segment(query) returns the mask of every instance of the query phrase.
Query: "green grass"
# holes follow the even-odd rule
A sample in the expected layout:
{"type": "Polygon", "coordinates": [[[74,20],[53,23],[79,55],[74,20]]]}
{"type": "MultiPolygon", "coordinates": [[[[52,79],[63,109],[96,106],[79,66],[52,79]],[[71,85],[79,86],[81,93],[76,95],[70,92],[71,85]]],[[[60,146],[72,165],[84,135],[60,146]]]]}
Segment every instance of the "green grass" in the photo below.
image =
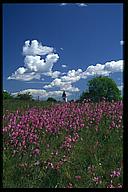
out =
{"type": "MultiPolygon", "coordinates": [[[[44,139],[50,146],[50,148],[47,148],[43,145],[42,145],[40,157],[30,158],[27,153],[23,155],[22,160],[20,153],[16,156],[12,157],[10,148],[3,153],[3,187],[6,188],[45,188],[65,188],[70,182],[74,188],[105,188],[111,181],[110,175],[111,171],[115,170],[121,167],[121,162],[123,158],[122,141],[123,129],[115,129],[108,131],[108,126],[107,119],[104,118],[100,124],[100,130],[101,131],[97,132],[93,129],[84,128],[79,131],[80,137],[78,141],[74,146],[71,152],[67,153],[63,150],[60,150],[59,157],[53,154],[52,162],[55,162],[64,155],[68,155],[68,161],[64,163],[62,167],[58,171],[48,168],[47,170],[44,162],[51,158],[51,152],[59,146],[63,139],[65,134],[64,132],[58,137],[48,134],[42,133],[40,137],[40,145],[44,139]],[[93,180],[93,178],[98,176],[101,179],[102,183],[96,184],[93,180]],[[22,168],[19,165],[22,163],[27,163],[26,167],[22,168]],[[90,166],[94,167],[94,171],[89,171],[90,166]],[[38,161],[41,163],[38,166],[33,164],[38,161]],[[75,176],[81,176],[80,180],[76,180],[75,176]]],[[[13,102],[9,101],[4,101],[3,106],[4,106],[3,111],[9,110],[11,112],[15,111],[18,109],[24,110],[31,107],[50,107],[51,104],[46,102],[40,102],[34,101],[30,102],[18,101],[13,102]]],[[[121,176],[113,179],[113,185],[122,184],[122,169],[121,171],[121,176]]]]}
{"type": "Polygon", "coordinates": [[[23,109],[23,111],[29,108],[35,107],[37,108],[41,108],[39,107],[44,108],[49,107],[54,104],[52,102],[42,101],[35,101],[37,100],[33,101],[20,100],[16,99],[18,100],[14,99],[16,100],[12,99],[7,99],[9,100],[3,100],[3,113],[6,113],[6,109],[7,110],[10,112],[15,112],[15,111],[20,109],[22,111],[23,109]]]}

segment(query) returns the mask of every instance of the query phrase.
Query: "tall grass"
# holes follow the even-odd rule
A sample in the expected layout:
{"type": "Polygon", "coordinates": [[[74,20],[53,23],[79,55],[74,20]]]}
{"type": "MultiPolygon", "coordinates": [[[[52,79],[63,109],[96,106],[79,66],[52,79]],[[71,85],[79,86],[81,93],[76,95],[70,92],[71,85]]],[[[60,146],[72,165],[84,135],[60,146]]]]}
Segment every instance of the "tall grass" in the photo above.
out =
{"type": "Polygon", "coordinates": [[[32,107],[42,108],[46,107],[45,108],[50,106],[54,104],[51,102],[44,101],[40,101],[34,100],[35,101],[30,100],[30,101],[25,100],[13,99],[6,99],[4,100],[3,101],[3,113],[5,113],[7,111],[13,112],[19,109],[22,110],[28,109],[32,107]]]}

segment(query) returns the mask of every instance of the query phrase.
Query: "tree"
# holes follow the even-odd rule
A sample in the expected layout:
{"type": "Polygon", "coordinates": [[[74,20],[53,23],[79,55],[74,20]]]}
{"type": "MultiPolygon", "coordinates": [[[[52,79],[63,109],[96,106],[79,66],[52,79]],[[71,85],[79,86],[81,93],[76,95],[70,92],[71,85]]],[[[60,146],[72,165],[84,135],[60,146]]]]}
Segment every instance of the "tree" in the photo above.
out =
{"type": "Polygon", "coordinates": [[[51,97],[50,97],[46,100],[49,102],[57,102],[56,99],[55,99],[51,97]]]}
{"type": "Polygon", "coordinates": [[[3,99],[13,99],[13,96],[9,93],[7,91],[3,91],[3,99]]]}
{"type": "Polygon", "coordinates": [[[88,94],[87,92],[82,95],[82,99],[87,97],[84,96],[88,96],[88,98],[92,100],[94,102],[99,102],[103,97],[107,100],[109,101],[116,100],[114,101],[120,100],[121,96],[121,93],[116,84],[115,81],[108,77],[104,77],[100,76],[94,78],[88,82],[88,94]]]}
{"type": "Polygon", "coordinates": [[[85,99],[89,99],[90,97],[88,96],[90,96],[89,92],[86,91],[81,94],[83,95],[81,95],[79,100],[80,102],[84,100],[85,99]]]}
{"type": "Polygon", "coordinates": [[[16,98],[22,100],[32,100],[32,94],[31,96],[30,92],[26,92],[28,93],[21,94],[19,93],[16,98]]]}

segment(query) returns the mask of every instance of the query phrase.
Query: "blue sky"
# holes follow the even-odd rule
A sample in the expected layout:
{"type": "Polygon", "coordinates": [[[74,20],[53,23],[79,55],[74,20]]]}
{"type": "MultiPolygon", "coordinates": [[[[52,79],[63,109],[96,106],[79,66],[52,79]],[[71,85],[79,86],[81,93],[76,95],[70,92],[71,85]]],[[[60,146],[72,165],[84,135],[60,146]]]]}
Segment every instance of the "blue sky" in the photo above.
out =
{"type": "Polygon", "coordinates": [[[123,64],[123,4],[108,4],[90,3],[86,4],[80,3],[76,3],[60,4],[62,3],[48,4],[21,4],[3,4],[3,89],[6,90],[15,95],[19,92],[24,93],[29,91],[36,99],[39,95],[41,99],[46,99],[51,96],[57,99],[61,99],[62,90],[65,90],[69,99],[75,99],[81,95],[82,91],[87,90],[87,82],[95,76],[98,75],[104,75],[109,76],[115,80],[121,90],[123,86],[122,74],[123,64]]]}

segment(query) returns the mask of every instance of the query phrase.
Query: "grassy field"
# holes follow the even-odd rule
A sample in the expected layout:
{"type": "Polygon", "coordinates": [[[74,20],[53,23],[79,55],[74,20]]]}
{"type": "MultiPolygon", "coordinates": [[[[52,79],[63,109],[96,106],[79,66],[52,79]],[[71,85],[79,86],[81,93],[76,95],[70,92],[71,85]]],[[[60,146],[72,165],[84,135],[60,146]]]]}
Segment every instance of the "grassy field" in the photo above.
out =
{"type": "Polygon", "coordinates": [[[13,112],[19,109],[24,111],[25,110],[34,106],[34,107],[41,108],[45,108],[51,106],[52,104],[51,102],[43,101],[35,101],[37,100],[31,101],[26,101],[15,99],[16,100],[11,99],[13,100],[8,99],[10,100],[3,100],[3,113],[6,113],[8,111],[13,112]]]}
{"type": "Polygon", "coordinates": [[[6,188],[122,188],[123,168],[123,149],[122,145],[123,141],[122,116],[123,106],[122,102],[114,102],[86,103],[62,103],[50,104],[52,103],[33,101],[29,102],[8,100],[3,102],[3,187],[6,188]]]}

